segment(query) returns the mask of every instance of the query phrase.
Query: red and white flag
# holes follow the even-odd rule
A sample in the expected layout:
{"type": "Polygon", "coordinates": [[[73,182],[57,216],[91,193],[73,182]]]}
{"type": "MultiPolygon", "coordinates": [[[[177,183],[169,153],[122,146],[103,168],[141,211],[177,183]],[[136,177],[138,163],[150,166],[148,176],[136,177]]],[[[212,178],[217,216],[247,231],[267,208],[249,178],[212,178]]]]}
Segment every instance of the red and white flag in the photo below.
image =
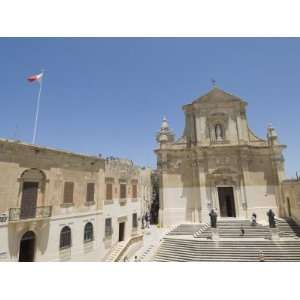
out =
{"type": "Polygon", "coordinates": [[[38,73],[40,74],[30,76],[26,79],[30,82],[33,82],[38,81],[39,83],[42,79],[43,75],[43,73],[38,73]]]}

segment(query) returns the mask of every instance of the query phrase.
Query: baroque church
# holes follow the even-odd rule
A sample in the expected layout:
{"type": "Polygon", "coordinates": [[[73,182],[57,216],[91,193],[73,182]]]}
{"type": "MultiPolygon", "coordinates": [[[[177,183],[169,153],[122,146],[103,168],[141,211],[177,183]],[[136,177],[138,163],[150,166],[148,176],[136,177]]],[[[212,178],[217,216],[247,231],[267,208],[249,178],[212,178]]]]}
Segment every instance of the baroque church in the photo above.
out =
{"type": "Polygon", "coordinates": [[[247,102],[214,86],[208,93],[183,106],[185,117],[185,128],[181,138],[176,139],[165,117],[156,138],[159,146],[155,151],[157,158],[157,165],[160,181],[160,198],[159,221],[161,226],[167,226],[182,223],[193,223],[208,222],[210,209],[215,209],[221,218],[250,218],[255,211],[258,219],[265,219],[268,210],[272,209],[277,216],[284,216],[285,212],[282,202],[282,194],[280,184],[285,177],[283,151],[286,146],[279,143],[275,129],[270,125],[267,130],[267,138],[263,139],[256,136],[249,127],[246,112],[247,102]]]}

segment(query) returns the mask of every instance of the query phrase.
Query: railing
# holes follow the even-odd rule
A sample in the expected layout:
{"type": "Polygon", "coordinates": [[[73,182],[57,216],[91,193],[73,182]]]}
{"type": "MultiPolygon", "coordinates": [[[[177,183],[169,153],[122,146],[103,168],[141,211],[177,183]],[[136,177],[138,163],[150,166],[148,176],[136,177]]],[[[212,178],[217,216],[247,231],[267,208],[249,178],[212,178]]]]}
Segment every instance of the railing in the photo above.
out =
{"type": "Polygon", "coordinates": [[[10,208],[9,211],[9,221],[16,221],[28,219],[42,219],[51,217],[52,211],[52,206],[40,206],[42,207],[37,207],[32,211],[31,211],[28,213],[22,211],[21,208],[10,208]]]}
{"type": "Polygon", "coordinates": [[[118,254],[116,258],[115,257],[114,261],[120,261],[120,260],[129,247],[130,246],[135,243],[138,242],[143,241],[143,234],[140,234],[130,238],[126,243],[126,244],[121,250],[118,254]]]}

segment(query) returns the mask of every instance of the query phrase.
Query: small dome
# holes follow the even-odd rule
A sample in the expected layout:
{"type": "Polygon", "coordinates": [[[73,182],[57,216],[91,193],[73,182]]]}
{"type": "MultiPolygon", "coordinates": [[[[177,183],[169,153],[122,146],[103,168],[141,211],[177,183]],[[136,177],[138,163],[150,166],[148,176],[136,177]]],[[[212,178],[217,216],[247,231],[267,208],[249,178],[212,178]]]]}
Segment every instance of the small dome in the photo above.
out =
{"type": "Polygon", "coordinates": [[[165,116],[163,117],[163,121],[161,125],[161,129],[168,129],[169,127],[168,121],[167,120],[165,116]]]}

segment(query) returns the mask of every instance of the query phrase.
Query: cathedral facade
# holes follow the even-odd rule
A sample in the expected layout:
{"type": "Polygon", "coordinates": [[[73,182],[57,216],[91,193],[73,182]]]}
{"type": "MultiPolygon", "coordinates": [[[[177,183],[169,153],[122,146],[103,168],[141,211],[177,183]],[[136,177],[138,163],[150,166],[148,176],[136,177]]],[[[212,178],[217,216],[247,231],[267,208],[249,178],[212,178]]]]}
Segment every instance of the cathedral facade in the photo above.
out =
{"type": "Polygon", "coordinates": [[[277,216],[285,213],[281,203],[282,194],[280,184],[284,177],[284,161],[282,153],[285,146],[280,144],[275,129],[269,125],[266,139],[259,138],[252,132],[248,125],[246,113],[247,102],[218,88],[214,87],[211,91],[189,104],[182,106],[185,114],[185,127],[182,137],[176,140],[165,117],[157,136],[159,147],[155,150],[160,181],[160,200],[159,221],[162,227],[180,223],[189,223],[208,222],[210,209],[216,209],[219,217],[230,218],[250,218],[254,211],[259,219],[265,219],[267,210],[272,209],[277,216]]]}

